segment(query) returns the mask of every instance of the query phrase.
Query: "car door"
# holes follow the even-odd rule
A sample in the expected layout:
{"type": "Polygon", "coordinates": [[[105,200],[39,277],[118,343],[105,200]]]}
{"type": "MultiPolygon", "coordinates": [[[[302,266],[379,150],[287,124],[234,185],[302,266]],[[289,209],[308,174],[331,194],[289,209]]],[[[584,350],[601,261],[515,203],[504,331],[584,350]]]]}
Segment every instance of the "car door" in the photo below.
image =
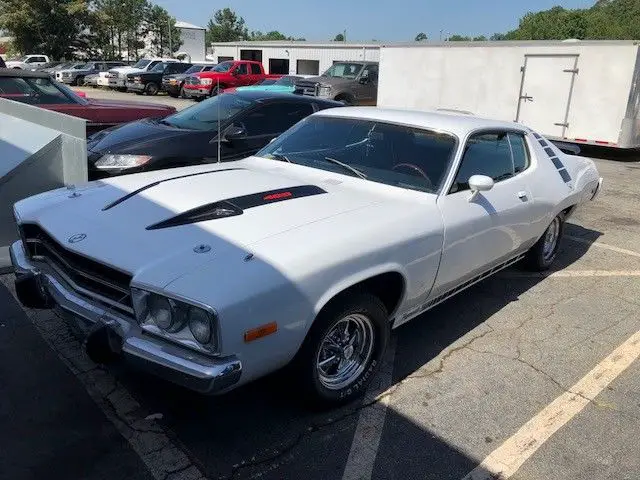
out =
{"type": "Polygon", "coordinates": [[[224,161],[244,158],[253,154],[266,145],[273,139],[304,118],[313,113],[314,109],[312,103],[291,101],[280,101],[261,105],[235,120],[233,124],[228,131],[235,130],[236,136],[232,139],[227,135],[227,140],[223,142],[222,156],[224,161]],[[239,136],[236,132],[242,132],[239,136]]]}
{"type": "Polygon", "coordinates": [[[466,142],[459,167],[448,191],[439,197],[438,204],[443,218],[445,233],[442,258],[437,280],[432,293],[432,298],[445,294],[461,284],[475,279],[486,271],[505,263],[525,252],[532,245],[532,206],[533,198],[527,179],[530,172],[530,156],[522,132],[485,131],[471,135],[466,142]],[[494,186],[490,190],[479,193],[472,199],[468,183],[471,175],[485,175],[494,179],[494,186]]]}
{"type": "Polygon", "coordinates": [[[250,84],[252,85],[262,80],[264,77],[262,69],[259,64],[255,63],[251,63],[250,65],[249,63],[250,73],[250,84]]]}
{"type": "Polygon", "coordinates": [[[249,73],[249,66],[247,62],[243,62],[238,64],[235,68],[234,74],[235,86],[242,86],[249,85],[251,81],[251,77],[249,73]]]}
{"type": "Polygon", "coordinates": [[[360,105],[376,105],[377,101],[378,77],[378,65],[371,64],[365,66],[365,67],[360,74],[356,88],[356,97],[360,105]]]}

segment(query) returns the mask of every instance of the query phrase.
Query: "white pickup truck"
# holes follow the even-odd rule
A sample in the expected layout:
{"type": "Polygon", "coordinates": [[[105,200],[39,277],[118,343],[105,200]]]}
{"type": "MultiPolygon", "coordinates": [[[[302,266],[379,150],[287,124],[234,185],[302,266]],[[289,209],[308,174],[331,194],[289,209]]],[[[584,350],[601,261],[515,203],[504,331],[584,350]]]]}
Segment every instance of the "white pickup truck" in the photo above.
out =
{"type": "Polygon", "coordinates": [[[31,55],[27,55],[18,60],[6,61],[6,68],[23,69],[33,70],[45,64],[50,62],[49,56],[37,54],[33,54],[31,55]]]}

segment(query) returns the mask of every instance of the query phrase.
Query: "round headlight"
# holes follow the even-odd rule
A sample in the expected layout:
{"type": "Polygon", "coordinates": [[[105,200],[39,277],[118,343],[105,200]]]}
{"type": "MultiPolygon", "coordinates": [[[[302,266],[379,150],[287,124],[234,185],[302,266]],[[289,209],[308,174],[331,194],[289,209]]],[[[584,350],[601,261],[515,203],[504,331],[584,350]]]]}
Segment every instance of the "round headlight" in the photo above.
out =
{"type": "Polygon", "coordinates": [[[148,301],[149,314],[154,323],[160,328],[164,330],[170,329],[173,323],[172,308],[167,298],[157,295],[151,295],[148,301]]]}
{"type": "Polygon", "coordinates": [[[210,315],[205,311],[199,308],[190,308],[189,315],[189,327],[192,334],[197,341],[201,344],[208,344],[212,338],[212,327],[210,315]]]}

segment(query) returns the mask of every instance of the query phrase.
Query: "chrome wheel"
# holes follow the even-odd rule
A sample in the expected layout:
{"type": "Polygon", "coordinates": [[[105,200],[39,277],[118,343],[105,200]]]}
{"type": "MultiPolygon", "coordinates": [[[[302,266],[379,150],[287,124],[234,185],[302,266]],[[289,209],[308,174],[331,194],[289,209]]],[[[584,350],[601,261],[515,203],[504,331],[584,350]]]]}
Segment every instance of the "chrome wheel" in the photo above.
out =
{"type": "Polygon", "coordinates": [[[374,348],[375,333],[373,324],[370,318],[362,314],[350,314],[339,321],[330,329],[321,342],[316,361],[316,367],[321,385],[330,390],[339,390],[344,388],[357,380],[366,368],[372,356],[374,348]]]}
{"type": "Polygon", "coordinates": [[[560,232],[561,227],[559,218],[555,217],[551,224],[548,228],[545,234],[543,245],[543,257],[545,261],[549,261],[555,254],[560,232]]]}

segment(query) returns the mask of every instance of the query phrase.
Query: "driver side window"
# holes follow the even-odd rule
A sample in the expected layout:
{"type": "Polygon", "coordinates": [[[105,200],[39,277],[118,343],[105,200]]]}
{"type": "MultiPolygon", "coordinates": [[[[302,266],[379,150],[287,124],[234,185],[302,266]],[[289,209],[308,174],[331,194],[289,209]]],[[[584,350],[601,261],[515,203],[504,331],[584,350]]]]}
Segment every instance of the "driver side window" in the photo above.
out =
{"type": "Polygon", "coordinates": [[[507,132],[493,132],[474,135],[469,138],[465,147],[462,160],[454,182],[449,193],[459,192],[469,189],[469,178],[474,175],[485,175],[491,177],[496,183],[514,176],[514,164],[507,132]]]}
{"type": "Polygon", "coordinates": [[[246,75],[248,74],[247,65],[248,64],[244,63],[237,66],[236,71],[238,75],[246,75]]]}

